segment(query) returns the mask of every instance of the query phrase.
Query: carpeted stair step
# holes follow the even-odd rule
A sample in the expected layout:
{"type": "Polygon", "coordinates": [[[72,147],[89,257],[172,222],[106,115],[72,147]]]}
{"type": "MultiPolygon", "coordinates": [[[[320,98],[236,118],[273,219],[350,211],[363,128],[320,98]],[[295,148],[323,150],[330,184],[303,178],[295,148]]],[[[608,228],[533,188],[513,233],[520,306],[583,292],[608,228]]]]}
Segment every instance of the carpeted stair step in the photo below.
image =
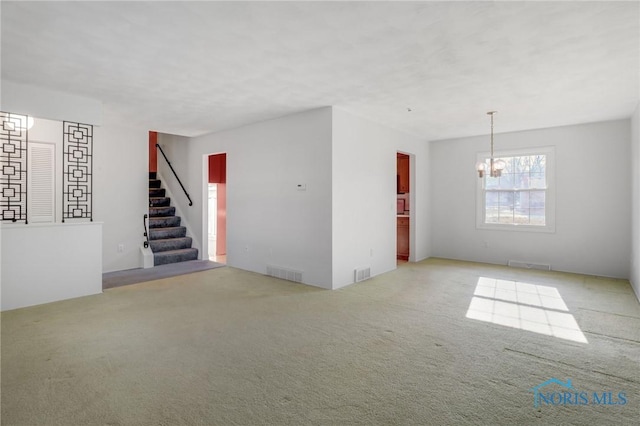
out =
{"type": "Polygon", "coordinates": [[[182,237],[180,238],[159,239],[150,241],[150,247],[154,253],[167,251],[174,250],[178,250],[182,249],[191,248],[192,242],[192,237],[182,237]]]}
{"type": "Polygon", "coordinates": [[[149,197],[165,197],[166,193],[164,188],[149,188],[149,197]]]}
{"type": "Polygon", "coordinates": [[[192,260],[196,260],[198,256],[198,250],[194,248],[189,248],[187,249],[173,250],[154,253],[154,266],[162,265],[164,264],[180,262],[192,260]]]}
{"type": "Polygon", "coordinates": [[[168,197],[149,197],[149,205],[152,207],[170,206],[170,198],[168,197]]]}
{"type": "Polygon", "coordinates": [[[162,206],[160,207],[149,207],[149,216],[151,217],[155,217],[174,216],[175,214],[175,207],[171,206],[162,206]]]}
{"type": "Polygon", "coordinates": [[[154,266],[196,260],[198,256],[198,250],[192,247],[192,238],[186,236],[186,227],[181,226],[181,218],[175,215],[176,208],[172,206],[170,198],[166,197],[166,190],[162,187],[161,180],[157,178],[156,172],[149,172],[149,233],[150,247],[154,256],[154,266]]]}
{"type": "Polygon", "coordinates": [[[164,239],[177,238],[181,238],[186,236],[186,227],[180,226],[174,226],[176,227],[171,227],[149,228],[149,239],[152,240],[164,239]]]}
{"type": "Polygon", "coordinates": [[[180,226],[181,222],[181,218],[178,216],[166,216],[162,217],[149,217],[149,228],[154,228],[175,227],[180,226]]]}

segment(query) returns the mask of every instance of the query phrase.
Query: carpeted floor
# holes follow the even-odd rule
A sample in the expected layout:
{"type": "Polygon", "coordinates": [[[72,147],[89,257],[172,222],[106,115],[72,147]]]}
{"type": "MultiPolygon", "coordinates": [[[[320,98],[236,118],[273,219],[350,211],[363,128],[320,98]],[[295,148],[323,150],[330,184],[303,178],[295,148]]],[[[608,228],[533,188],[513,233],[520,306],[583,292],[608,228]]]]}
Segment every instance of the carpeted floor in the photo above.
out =
{"type": "Polygon", "coordinates": [[[9,425],[405,425],[519,425],[524,424],[635,425],[640,415],[640,308],[628,282],[578,275],[532,271],[432,258],[416,264],[408,262],[392,272],[337,291],[321,290],[227,267],[107,290],[99,295],[2,313],[2,425],[9,425]],[[532,388],[552,378],[571,383],[571,391],[553,383],[545,390],[556,392],[556,404],[542,403],[536,408],[532,388]],[[601,394],[611,392],[609,401],[626,404],[604,404],[601,394]],[[589,403],[579,405],[581,392],[589,403]],[[592,393],[596,392],[601,403],[594,403],[592,393]]]}
{"type": "Polygon", "coordinates": [[[224,264],[214,262],[206,260],[193,260],[156,266],[146,269],[140,268],[128,270],[112,272],[103,274],[103,290],[133,284],[193,273],[225,266],[224,264]]]}

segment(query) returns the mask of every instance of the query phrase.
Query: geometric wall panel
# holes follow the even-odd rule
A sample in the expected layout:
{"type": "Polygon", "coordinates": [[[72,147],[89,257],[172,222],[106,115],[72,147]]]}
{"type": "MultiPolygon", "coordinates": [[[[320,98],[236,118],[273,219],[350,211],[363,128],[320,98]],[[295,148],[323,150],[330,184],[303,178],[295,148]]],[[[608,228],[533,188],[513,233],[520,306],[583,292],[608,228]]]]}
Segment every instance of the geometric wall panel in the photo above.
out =
{"type": "Polygon", "coordinates": [[[66,219],[88,219],[92,222],[92,186],[93,178],[92,174],[93,162],[93,126],[85,124],[63,121],[63,207],[62,222],[66,219]]]}
{"type": "Polygon", "coordinates": [[[22,221],[27,222],[27,149],[28,135],[27,116],[0,111],[0,220],[13,222],[22,221]]]}

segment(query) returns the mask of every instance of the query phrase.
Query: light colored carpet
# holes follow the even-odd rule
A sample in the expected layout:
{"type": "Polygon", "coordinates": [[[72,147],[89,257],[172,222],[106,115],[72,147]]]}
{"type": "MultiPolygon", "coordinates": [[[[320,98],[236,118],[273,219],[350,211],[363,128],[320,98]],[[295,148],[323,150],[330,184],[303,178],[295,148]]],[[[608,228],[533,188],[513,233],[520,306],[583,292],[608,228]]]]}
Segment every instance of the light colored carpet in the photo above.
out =
{"type": "MultiPolygon", "coordinates": [[[[337,291],[321,290],[227,267],[108,290],[104,294],[2,313],[2,425],[299,425],[462,424],[485,425],[556,424],[635,424],[640,414],[640,308],[628,282],[577,275],[531,271],[471,263],[432,259],[415,264],[408,262],[395,271],[337,291]],[[480,278],[512,280],[557,291],[588,344],[466,317],[480,278]],[[626,393],[626,405],[547,405],[534,408],[531,388],[551,378],[571,380],[575,391],[626,393]]],[[[548,318],[561,311],[555,305],[548,318]]],[[[489,302],[492,296],[485,294],[479,298],[489,302]]]]}
{"type": "Polygon", "coordinates": [[[202,271],[221,267],[226,265],[206,260],[193,260],[156,266],[144,269],[142,268],[105,273],[103,275],[103,290],[138,283],[155,280],[202,271]]]}

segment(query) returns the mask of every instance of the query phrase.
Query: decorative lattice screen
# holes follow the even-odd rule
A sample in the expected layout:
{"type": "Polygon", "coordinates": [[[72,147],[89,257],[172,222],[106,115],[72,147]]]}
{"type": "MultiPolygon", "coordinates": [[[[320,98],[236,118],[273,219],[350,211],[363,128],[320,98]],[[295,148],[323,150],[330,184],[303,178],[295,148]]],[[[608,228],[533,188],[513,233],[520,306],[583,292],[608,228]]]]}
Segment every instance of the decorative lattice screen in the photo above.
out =
{"type": "Polygon", "coordinates": [[[62,222],[66,219],[87,219],[92,220],[92,187],[93,177],[92,173],[93,155],[92,151],[93,145],[93,126],[84,124],[64,121],[63,126],[63,210],[62,222]]]}
{"type": "Polygon", "coordinates": [[[28,165],[27,146],[28,139],[27,116],[5,112],[0,112],[0,139],[1,143],[0,156],[0,208],[1,220],[14,222],[23,221],[27,224],[27,169],[28,165]]]}

